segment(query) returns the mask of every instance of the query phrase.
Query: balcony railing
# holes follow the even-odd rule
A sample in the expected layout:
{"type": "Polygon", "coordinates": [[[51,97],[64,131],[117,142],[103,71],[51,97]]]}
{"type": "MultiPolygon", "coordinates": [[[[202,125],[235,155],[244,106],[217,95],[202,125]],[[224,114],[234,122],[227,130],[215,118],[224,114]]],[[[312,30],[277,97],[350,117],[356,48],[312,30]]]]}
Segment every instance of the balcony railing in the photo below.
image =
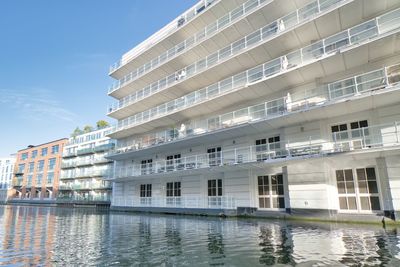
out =
{"type": "MultiPolygon", "coordinates": [[[[192,20],[196,15],[201,13],[205,10],[209,8],[211,4],[212,4],[217,0],[206,0],[199,4],[195,7],[184,14],[152,36],[147,40],[137,46],[136,48],[129,52],[132,59],[139,54],[146,50],[153,45],[163,38],[167,36],[177,29],[184,25],[188,22],[192,20]]],[[[123,65],[121,60],[110,66],[109,73],[112,73],[123,65]]],[[[147,68],[148,64],[152,65],[153,64],[157,64],[155,60],[159,58],[159,57],[144,65],[143,68],[147,68]]],[[[175,47],[170,50],[174,49],[174,51],[178,49],[175,47]]],[[[251,2],[256,2],[253,0],[251,0],[251,2]]],[[[131,60],[123,63],[125,64],[131,60]]],[[[168,55],[168,52],[165,53],[168,55]]]]}
{"type": "MultiPolygon", "coordinates": [[[[203,59],[198,61],[193,64],[186,67],[134,93],[123,98],[109,107],[108,112],[111,113],[115,111],[137,102],[158,92],[164,90],[197,74],[209,68],[218,64],[223,61],[248,49],[264,42],[291,30],[302,23],[318,16],[340,6],[349,1],[347,0],[318,0],[310,3],[304,7],[300,8],[281,18],[238,40],[203,59]]],[[[134,80],[130,80],[123,83],[118,83],[120,87],[134,80]]]]}
{"type": "Polygon", "coordinates": [[[63,162],[61,166],[62,169],[72,168],[80,166],[86,166],[98,164],[109,163],[110,161],[110,160],[103,157],[99,157],[99,158],[88,159],[84,159],[76,160],[68,162],[63,162]]]}
{"type": "Polygon", "coordinates": [[[230,166],[247,163],[264,162],[302,157],[313,157],[337,153],[368,149],[391,147],[396,146],[400,148],[400,123],[396,122],[394,123],[355,129],[332,134],[332,140],[327,141],[326,138],[311,136],[296,140],[288,140],[272,143],[254,146],[243,147],[225,150],[213,153],[209,153],[184,157],[178,159],[166,160],[159,160],[151,163],[143,164],[134,164],[133,166],[118,168],[114,174],[114,178],[136,177],[188,170],[192,170],[225,166],[230,166]]]}
{"type": "Polygon", "coordinates": [[[376,90],[383,90],[386,88],[394,89],[394,86],[400,82],[400,64],[399,64],[340,80],[311,90],[307,90],[293,94],[288,93],[285,97],[275,99],[262,103],[237,110],[217,116],[210,117],[205,119],[186,122],[182,124],[181,128],[176,128],[149,134],[137,139],[119,143],[117,148],[109,153],[112,155],[145,149],[149,147],[187,138],[193,136],[209,133],[239,125],[248,123],[276,118],[280,116],[285,116],[293,112],[304,111],[316,106],[320,106],[361,95],[376,90]]]}
{"type": "Polygon", "coordinates": [[[61,175],[61,179],[73,179],[77,178],[96,177],[108,177],[110,173],[110,170],[95,170],[97,171],[93,171],[74,173],[62,173],[61,175]]]}
{"type": "Polygon", "coordinates": [[[152,207],[175,208],[197,208],[220,209],[236,209],[237,207],[236,202],[234,197],[228,196],[199,197],[197,196],[182,196],[180,197],[139,197],[136,198],[132,197],[113,197],[112,202],[112,206],[131,207],[152,207]]]}
{"type": "Polygon", "coordinates": [[[108,202],[112,199],[111,198],[110,196],[84,196],[76,195],[72,196],[62,195],[57,197],[57,201],[64,202],[72,202],[76,201],[81,202],[97,202],[97,201],[101,202],[103,201],[108,202]]]}
{"type": "Polygon", "coordinates": [[[362,44],[378,38],[391,31],[400,29],[400,9],[397,9],[332,36],[317,42],[311,45],[278,58],[233,76],[224,80],[176,99],[153,108],[136,114],[118,122],[113,128],[111,133],[114,133],[173,113],[193,106],[206,101],[219,97],[224,94],[237,90],[268,79],[312,63],[327,57],[334,55],[341,50],[362,44]]]}
{"type": "Polygon", "coordinates": [[[106,189],[111,189],[112,187],[111,183],[107,182],[103,183],[96,183],[78,184],[63,184],[59,186],[59,189],[62,190],[87,190],[106,189]]]}
{"type": "Polygon", "coordinates": [[[109,88],[108,92],[109,94],[119,89],[125,84],[134,80],[140,77],[164,63],[181,54],[182,54],[198,44],[213,36],[223,29],[231,25],[249,14],[259,8],[273,2],[273,0],[249,0],[219,19],[210,24],[200,31],[157,57],[125,76],[109,88]]]}

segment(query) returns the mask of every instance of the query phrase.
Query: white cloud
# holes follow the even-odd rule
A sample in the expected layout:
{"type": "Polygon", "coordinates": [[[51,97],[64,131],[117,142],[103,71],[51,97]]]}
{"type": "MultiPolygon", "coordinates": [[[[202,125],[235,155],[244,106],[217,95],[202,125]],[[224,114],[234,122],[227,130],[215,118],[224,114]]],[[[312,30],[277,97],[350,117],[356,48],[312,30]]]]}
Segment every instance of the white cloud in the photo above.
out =
{"type": "Polygon", "coordinates": [[[21,91],[5,89],[0,89],[0,104],[3,105],[3,109],[13,109],[12,114],[16,114],[22,119],[41,121],[48,120],[52,118],[59,120],[70,122],[74,122],[78,120],[78,115],[71,111],[65,108],[63,108],[59,100],[57,100],[52,91],[46,89],[34,88],[29,90],[21,90],[21,91]]]}

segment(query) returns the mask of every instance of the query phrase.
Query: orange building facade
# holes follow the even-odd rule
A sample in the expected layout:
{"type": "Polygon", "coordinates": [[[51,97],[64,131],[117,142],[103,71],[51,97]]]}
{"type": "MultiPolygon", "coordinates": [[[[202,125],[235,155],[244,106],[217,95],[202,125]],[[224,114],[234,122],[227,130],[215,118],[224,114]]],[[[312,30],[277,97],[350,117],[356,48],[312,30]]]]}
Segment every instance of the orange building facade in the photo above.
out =
{"type": "Polygon", "coordinates": [[[62,154],[65,144],[69,140],[65,138],[35,146],[27,146],[29,147],[18,151],[15,166],[13,185],[14,192],[13,200],[34,201],[53,201],[57,196],[59,185],[59,179],[61,166],[62,154]]]}

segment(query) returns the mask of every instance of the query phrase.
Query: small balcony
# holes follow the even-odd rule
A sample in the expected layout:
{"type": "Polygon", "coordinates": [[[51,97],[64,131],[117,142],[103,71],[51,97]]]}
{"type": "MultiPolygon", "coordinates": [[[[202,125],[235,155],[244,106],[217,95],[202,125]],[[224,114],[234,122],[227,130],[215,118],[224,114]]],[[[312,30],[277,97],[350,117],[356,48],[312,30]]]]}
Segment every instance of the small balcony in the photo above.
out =
{"type": "Polygon", "coordinates": [[[132,166],[116,169],[114,176],[115,180],[128,178],[160,175],[164,175],[171,172],[173,176],[178,172],[200,170],[226,167],[230,169],[234,166],[252,163],[271,163],[275,161],[284,161],[303,158],[318,157],[356,151],[367,151],[377,149],[381,151],[385,149],[400,149],[400,122],[396,122],[388,124],[368,127],[339,132],[332,134],[331,140],[326,140],[326,138],[315,136],[304,137],[297,140],[283,141],[261,145],[243,147],[225,150],[218,152],[195,155],[169,160],[160,160],[143,165],[139,164],[135,164],[132,166]]]}
{"type": "MultiPolygon", "coordinates": [[[[179,98],[150,109],[136,114],[118,122],[109,135],[114,138],[122,138],[134,134],[149,130],[147,126],[145,130],[135,126],[142,125],[155,120],[161,120],[168,124],[171,120],[165,120],[165,117],[178,112],[182,112],[188,109],[221,97],[222,95],[226,95],[267,80],[280,75],[302,67],[336,55],[340,52],[347,51],[360,46],[390,35],[394,34],[400,30],[400,8],[373,19],[315,43],[311,45],[278,58],[209,86],[191,93],[179,98]]],[[[157,127],[164,126],[154,123],[152,123],[157,127]]],[[[196,109],[196,113],[201,112],[196,109]]]]}
{"type": "Polygon", "coordinates": [[[74,151],[75,152],[64,151],[62,155],[63,158],[70,158],[78,156],[76,155],[78,154],[74,151]]]}
{"type": "MultiPolygon", "coordinates": [[[[145,99],[154,99],[153,95],[166,90],[179,83],[180,83],[237,55],[255,47],[283,34],[291,31],[298,26],[310,22],[311,20],[340,7],[350,1],[345,0],[327,0],[323,1],[315,1],[310,3],[304,7],[296,10],[285,16],[280,18],[252,33],[238,40],[203,59],[200,60],[154,83],[123,98],[109,107],[108,111],[108,115],[119,119],[126,114],[123,109],[145,99]]],[[[119,87],[125,86],[133,84],[134,79],[129,79],[123,83],[118,82],[119,87]]],[[[182,90],[180,87],[175,90],[182,90]]],[[[177,95],[172,92],[171,95],[177,95]]],[[[135,107],[134,110],[141,107],[135,107]]]]}
{"type": "Polygon", "coordinates": [[[158,197],[113,197],[112,202],[112,206],[129,207],[145,207],[168,208],[194,208],[199,209],[203,208],[212,209],[236,209],[237,207],[235,198],[231,196],[215,196],[209,197],[187,196],[182,196],[180,197],[164,197],[166,198],[158,197]]]}
{"type": "Polygon", "coordinates": [[[76,202],[80,203],[105,202],[110,202],[111,200],[110,196],[86,196],[76,195],[70,196],[66,195],[62,195],[58,197],[57,198],[57,202],[60,203],[72,203],[76,202]]]}
{"type": "Polygon", "coordinates": [[[226,130],[239,125],[272,119],[285,116],[302,111],[306,111],[341,101],[350,100],[356,96],[359,98],[363,96],[368,97],[370,93],[379,90],[396,90],[400,81],[400,64],[387,67],[351,77],[338,81],[310,90],[293,94],[288,93],[285,97],[272,100],[217,116],[210,117],[202,120],[197,120],[184,122],[181,127],[158,132],[145,135],[140,138],[119,144],[115,150],[109,152],[108,158],[119,159],[128,156],[149,148],[183,140],[200,135],[211,134],[224,129],[226,130]]]}

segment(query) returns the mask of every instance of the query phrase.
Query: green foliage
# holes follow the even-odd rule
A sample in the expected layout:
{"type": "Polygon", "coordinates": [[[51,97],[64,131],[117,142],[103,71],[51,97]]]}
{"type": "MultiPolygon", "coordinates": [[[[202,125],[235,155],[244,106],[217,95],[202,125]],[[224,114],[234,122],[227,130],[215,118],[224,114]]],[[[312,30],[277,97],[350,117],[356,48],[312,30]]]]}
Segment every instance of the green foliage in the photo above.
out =
{"type": "Polygon", "coordinates": [[[101,129],[105,128],[109,126],[109,123],[107,121],[103,120],[99,120],[99,122],[98,120],[96,124],[97,128],[97,129],[101,129]]]}
{"type": "Polygon", "coordinates": [[[71,137],[75,137],[74,138],[79,135],[83,133],[83,131],[78,127],[76,127],[74,131],[71,133],[71,137]]]}

